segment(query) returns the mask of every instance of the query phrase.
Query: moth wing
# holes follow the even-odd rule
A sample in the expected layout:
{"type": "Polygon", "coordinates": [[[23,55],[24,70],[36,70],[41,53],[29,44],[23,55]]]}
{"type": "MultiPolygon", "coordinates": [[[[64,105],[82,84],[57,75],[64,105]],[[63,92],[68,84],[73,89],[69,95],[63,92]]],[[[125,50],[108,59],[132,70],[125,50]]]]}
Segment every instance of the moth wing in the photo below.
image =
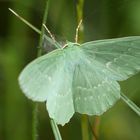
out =
{"type": "Polygon", "coordinates": [[[84,58],[81,64],[80,64],[75,68],[73,84],[73,91],[74,105],[75,111],[83,114],[94,115],[100,115],[106,111],[108,109],[115,104],[115,103],[120,97],[120,88],[119,84],[115,81],[108,78],[108,76],[101,72],[100,68],[92,65],[88,63],[89,61],[88,59],[84,58]]]}
{"type": "Polygon", "coordinates": [[[136,36],[132,37],[127,37],[114,39],[110,39],[95,41],[88,42],[81,45],[81,47],[89,58],[91,61],[93,66],[95,62],[96,63],[100,64],[100,67],[104,73],[110,74],[110,78],[112,78],[115,80],[122,81],[120,80],[125,80],[140,71],[140,38],[139,36],[136,36]]]}
{"type": "Polygon", "coordinates": [[[35,60],[25,67],[25,68],[20,75],[19,80],[20,86],[23,91],[27,97],[35,101],[47,101],[46,105],[49,113],[49,116],[55,120],[58,124],[60,124],[64,125],[72,116],[74,112],[73,102],[72,95],[71,87],[72,83],[72,77],[74,76],[71,76],[69,70],[65,69],[65,65],[66,63],[65,59],[63,55],[63,51],[59,50],[57,50],[50,53],[48,54],[40,57],[35,60]]]}
{"type": "Polygon", "coordinates": [[[52,89],[52,91],[47,98],[47,107],[49,114],[50,117],[54,119],[57,123],[63,125],[68,122],[73,115],[75,111],[74,109],[73,100],[72,87],[73,73],[71,72],[67,69],[64,69],[67,67],[62,67],[57,73],[55,77],[56,78],[55,85],[52,89]]]}
{"type": "Polygon", "coordinates": [[[27,97],[35,101],[45,101],[49,92],[47,92],[51,89],[48,87],[52,86],[52,82],[54,79],[52,78],[55,78],[53,73],[55,72],[55,71],[59,66],[61,62],[61,57],[60,55],[61,51],[57,50],[58,51],[54,51],[46,55],[40,57],[36,59],[27,65],[20,74],[19,77],[19,83],[22,90],[27,97]]]}

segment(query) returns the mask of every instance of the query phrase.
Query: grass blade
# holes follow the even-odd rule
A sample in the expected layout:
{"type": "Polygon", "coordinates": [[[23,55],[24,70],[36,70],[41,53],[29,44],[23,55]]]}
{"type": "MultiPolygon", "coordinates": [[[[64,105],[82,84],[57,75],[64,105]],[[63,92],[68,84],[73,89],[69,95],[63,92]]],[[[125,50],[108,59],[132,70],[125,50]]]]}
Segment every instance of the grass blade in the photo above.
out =
{"type": "Polygon", "coordinates": [[[59,129],[56,123],[53,119],[50,119],[51,126],[55,137],[55,140],[62,140],[59,130],[59,129]]]}
{"type": "Polygon", "coordinates": [[[140,116],[140,108],[132,101],[125,95],[122,93],[121,94],[121,98],[132,110],[140,116]]]}

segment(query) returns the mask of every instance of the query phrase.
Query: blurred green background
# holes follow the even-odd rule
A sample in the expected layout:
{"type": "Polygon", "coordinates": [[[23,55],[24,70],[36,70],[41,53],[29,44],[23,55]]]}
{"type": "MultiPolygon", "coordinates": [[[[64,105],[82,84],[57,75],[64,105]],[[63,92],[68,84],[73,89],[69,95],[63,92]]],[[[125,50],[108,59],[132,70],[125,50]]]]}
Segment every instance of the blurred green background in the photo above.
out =
{"type": "MultiPolygon", "coordinates": [[[[17,79],[20,72],[24,67],[28,63],[36,57],[39,38],[39,35],[23,23],[16,17],[8,11],[9,6],[22,16],[38,28],[40,29],[45,4],[45,0],[0,0],[0,140],[32,140],[32,110],[33,102],[25,97],[22,93],[19,88],[17,79]]],[[[108,38],[120,37],[134,35],[140,35],[140,0],[85,0],[83,13],[85,41],[108,38]]],[[[99,129],[99,140],[140,140],[140,118],[125,104],[120,100],[108,111],[101,116],[101,121],[99,129]]],[[[51,0],[47,24],[52,33],[61,36],[67,40],[74,41],[75,31],[77,25],[76,12],[76,0],[51,0]]],[[[64,140],[82,140],[81,133],[80,114],[75,114],[69,123],[63,127],[59,126],[64,140]]],[[[41,140],[54,140],[45,105],[40,103],[38,114],[39,120],[38,124],[39,138],[41,140]]],[[[123,92],[139,106],[140,106],[140,73],[126,81],[120,83],[122,88],[123,92]]]]}

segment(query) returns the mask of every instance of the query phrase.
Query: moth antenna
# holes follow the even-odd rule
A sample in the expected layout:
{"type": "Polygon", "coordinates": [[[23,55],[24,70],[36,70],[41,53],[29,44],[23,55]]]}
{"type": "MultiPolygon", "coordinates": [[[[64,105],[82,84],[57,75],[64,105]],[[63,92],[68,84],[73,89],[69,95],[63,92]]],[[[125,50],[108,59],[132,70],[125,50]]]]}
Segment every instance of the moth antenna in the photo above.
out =
{"type": "Polygon", "coordinates": [[[62,50],[63,49],[69,44],[66,44],[62,46],[62,50]]]}
{"type": "Polygon", "coordinates": [[[44,23],[43,26],[49,34],[53,41],[56,42],[55,38],[54,37],[50,31],[44,23]]]}
{"type": "Polygon", "coordinates": [[[81,19],[76,29],[75,42],[78,43],[78,35],[79,29],[82,23],[82,19],[81,19]]]}

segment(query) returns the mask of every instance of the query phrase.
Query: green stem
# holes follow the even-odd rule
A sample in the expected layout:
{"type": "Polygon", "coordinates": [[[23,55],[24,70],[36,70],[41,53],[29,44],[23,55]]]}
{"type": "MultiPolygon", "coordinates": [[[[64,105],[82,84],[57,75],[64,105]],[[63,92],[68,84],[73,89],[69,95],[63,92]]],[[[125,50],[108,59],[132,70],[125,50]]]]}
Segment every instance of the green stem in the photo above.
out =
{"type": "Polygon", "coordinates": [[[62,138],[60,134],[59,129],[56,123],[53,119],[50,119],[51,126],[55,137],[55,140],[62,140],[62,138]]]}
{"type": "Polygon", "coordinates": [[[37,104],[34,104],[33,108],[33,112],[32,116],[33,114],[32,121],[32,138],[33,140],[37,140],[38,138],[38,132],[37,128],[38,124],[38,103],[36,103],[37,104]]]}
{"type": "MultiPolygon", "coordinates": [[[[83,140],[89,140],[89,132],[88,117],[86,115],[82,115],[81,122],[82,137],[83,140]]],[[[76,6],[77,16],[77,21],[79,24],[80,20],[84,19],[83,18],[83,10],[84,0],[77,0],[76,6]]],[[[82,28],[79,28],[79,32],[78,36],[79,34],[79,38],[80,40],[78,41],[82,42],[84,38],[84,33],[82,28]]]]}
{"type": "MultiPolygon", "coordinates": [[[[77,0],[76,10],[77,12],[77,21],[79,25],[80,20],[83,20],[83,10],[84,0],[77,0]]],[[[84,39],[84,28],[79,28],[79,42],[82,42],[84,39]]],[[[83,23],[82,23],[80,27],[83,27],[83,23]]]]}
{"type": "MultiPolygon", "coordinates": [[[[44,14],[41,28],[41,32],[39,41],[39,45],[38,56],[37,54],[38,57],[42,55],[42,50],[43,36],[45,32],[45,28],[44,28],[43,24],[46,24],[48,13],[50,0],[48,0],[47,2],[46,0],[46,5],[44,14]]],[[[50,119],[53,132],[56,140],[62,140],[59,130],[57,126],[57,125],[53,119],[50,119]]]]}
{"type": "Polygon", "coordinates": [[[100,117],[99,116],[95,116],[93,128],[94,136],[94,140],[98,140],[99,135],[99,131],[100,121],[100,117]]]}
{"type": "Polygon", "coordinates": [[[89,127],[92,133],[94,140],[98,140],[98,138],[95,131],[94,130],[92,125],[90,121],[90,118],[88,116],[89,127]]]}
{"type": "Polygon", "coordinates": [[[122,93],[121,94],[121,98],[132,110],[140,116],[140,108],[133,102],[125,95],[122,93]]]}
{"type": "Polygon", "coordinates": [[[81,122],[82,135],[82,139],[85,140],[89,140],[89,133],[88,120],[88,116],[86,115],[82,115],[81,122]]]}
{"type": "MultiPolygon", "coordinates": [[[[37,57],[40,57],[42,53],[42,49],[41,46],[43,42],[43,37],[44,31],[43,24],[47,24],[46,23],[48,12],[49,4],[49,0],[46,2],[46,5],[45,10],[42,22],[41,31],[41,33],[28,22],[23,19],[24,18],[19,17],[23,22],[24,20],[24,24],[25,23],[31,27],[32,29],[36,30],[36,32],[40,33],[39,45],[39,49],[38,52],[37,57]]],[[[32,136],[33,134],[33,140],[37,140],[37,136],[38,136],[37,132],[37,128],[38,116],[38,110],[37,112],[38,108],[38,103],[36,103],[33,110],[33,123],[32,121],[33,124],[32,125],[33,129],[32,127],[33,132],[32,136]]]]}
{"type": "Polygon", "coordinates": [[[39,48],[38,53],[38,57],[41,56],[42,52],[42,46],[43,40],[43,36],[45,32],[45,28],[44,28],[43,24],[46,24],[48,13],[50,0],[48,0],[47,2],[46,0],[46,5],[44,14],[41,27],[41,32],[39,42],[39,48]]]}

